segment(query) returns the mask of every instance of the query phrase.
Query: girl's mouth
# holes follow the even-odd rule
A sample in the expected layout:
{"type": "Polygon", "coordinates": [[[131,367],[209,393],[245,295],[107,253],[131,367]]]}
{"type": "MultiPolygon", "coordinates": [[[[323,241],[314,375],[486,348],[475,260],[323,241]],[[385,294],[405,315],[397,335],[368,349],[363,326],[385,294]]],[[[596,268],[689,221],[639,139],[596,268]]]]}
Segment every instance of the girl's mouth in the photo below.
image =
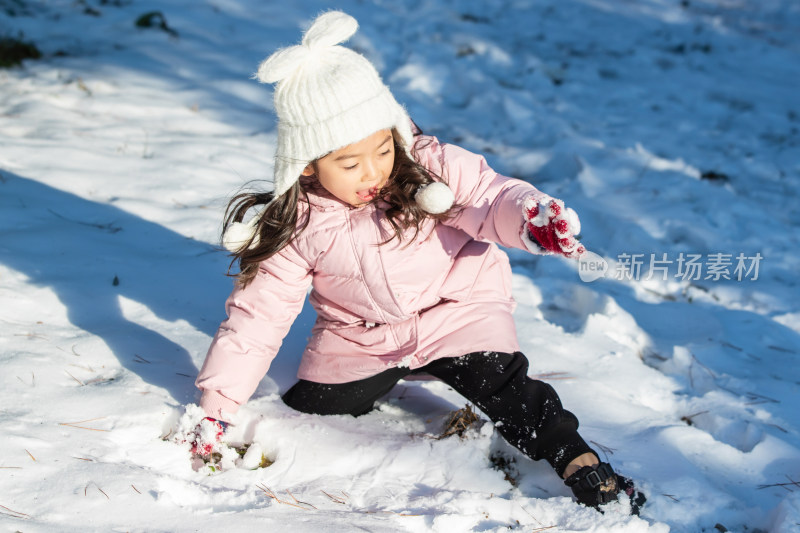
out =
{"type": "Polygon", "coordinates": [[[365,201],[363,202],[368,202],[374,199],[378,192],[378,187],[373,187],[366,190],[361,191],[357,191],[356,194],[360,200],[365,201]]]}

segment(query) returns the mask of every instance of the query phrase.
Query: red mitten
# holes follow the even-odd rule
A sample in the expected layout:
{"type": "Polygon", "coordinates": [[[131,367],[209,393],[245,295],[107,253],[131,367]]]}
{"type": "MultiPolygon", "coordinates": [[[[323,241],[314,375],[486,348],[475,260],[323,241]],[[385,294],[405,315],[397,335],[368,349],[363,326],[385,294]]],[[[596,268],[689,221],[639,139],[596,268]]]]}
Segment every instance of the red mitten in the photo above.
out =
{"type": "Polygon", "coordinates": [[[195,428],[193,434],[189,436],[188,440],[191,445],[191,451],[193,455],[199,456],[205,458],[210,457],[215,447],[220,441],[228,426],[227,422],[222,421],[209,417],[204,417],[195,428]]]}
{"type": "Polygon", "coordinates": [[[578,242],[574,235],[580,234],[580,222],[578,216],[572,209],[564,207],[564,203],[560,200],[547,197],[537,200],[531,198],[525,204],[523,211],[525,222],[524,227],[526,243],[532,251],[539,252],[543,251],[562,255],[569,258],[578,258],[586,252],[585,247],[578,242]],[[530,244],[539,245],[539,250],[531,248],[530,244]]]}

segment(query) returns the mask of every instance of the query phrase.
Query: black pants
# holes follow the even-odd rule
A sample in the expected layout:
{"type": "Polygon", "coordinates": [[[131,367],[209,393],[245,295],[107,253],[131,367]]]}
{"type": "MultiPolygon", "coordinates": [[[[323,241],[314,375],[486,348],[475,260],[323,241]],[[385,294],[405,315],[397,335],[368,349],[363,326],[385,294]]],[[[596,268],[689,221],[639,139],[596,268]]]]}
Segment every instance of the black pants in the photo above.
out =
{"type": "Polygon", "coordinates": [[[595,453],[577,433],[578,419],[563,408],[556,392],[549,384],[527,377],[528,361],[522,353],[476,352],[459,357],[439,359],[419,369],[393,368],[363,380],[339,384],[322,384],[302,379],[283,395],[285,404],[301,412],[324,415],[343,414],[359,416],[372,410],[375,401],[390,391],[399,380],[413,373],[427,373],[442,380],[479,408],[495,423],[500,434],[511,444],[534,460],[546,459],[560,476],[573,459],[586,452],[595,453]]]}

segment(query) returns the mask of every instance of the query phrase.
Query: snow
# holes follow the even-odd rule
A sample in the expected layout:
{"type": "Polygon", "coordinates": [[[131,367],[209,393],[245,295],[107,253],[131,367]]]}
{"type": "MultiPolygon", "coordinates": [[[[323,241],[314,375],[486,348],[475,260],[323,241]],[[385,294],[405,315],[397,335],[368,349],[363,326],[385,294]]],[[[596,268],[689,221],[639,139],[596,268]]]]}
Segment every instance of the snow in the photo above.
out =
{"type": "Polygon", "coordinates": [[[511,250],[518,334],[534,375],[551,382],[581,422],[581,432],[619,471],[635,479],[650,497],[639,518],[615,504],[604,515],[577,505],[547,465],[531,462],[507,445],[487,422],[460,438],[436,439],[450,413],[465,401],[438,381],[403,381],[364,417],[319,417],[293,412],[278,397],[291,385],[314,313],[304,308],[265,380],[230,429],[231,443],[251,443],[252,454],[220,472],[192,468],[187,445],[174,441],[186,406],[198,401],[192,382],[223,312],[231,282],[219,240],[224,202],[244,184],[268,189],[276,136],[269,89],[250,78],[260,62],[278,47],[295,44],[312,18],[331,4],[312,0],[279,3],[238,0],[135,2],[0,1],[2,35],[22,34],[40,47],[45,58],[0,73],[0,450],[0,524],[8,531],[242,531],[250,529],[308,531],[504,531],[631,532],[764,531],[787,533],[800,529],[800,416],[797,405],[800,370],[799,212],[800,6],[790,0],[517,0],[509,2],[341,0],[335,6],[357,17],[361,27],[349,44],[370,58],[422,129],[485,155],[496,171],[529,180],[580,214],[584,243],[606,266],[599,276],[582,276],[577,262],[511,250]],[[157,9],[175,33],[134,27],[138,16],[157,9]],[[510,484],[489,458],[498,454],[514,459],[518,486],[510,484]],[[738,255],[762,260],[739,280],[734,273],[738,255]],[[250,471],[261,454],[275,464],[250,471]],[[690,254],[703,271],[686,273],[690,254]]]}

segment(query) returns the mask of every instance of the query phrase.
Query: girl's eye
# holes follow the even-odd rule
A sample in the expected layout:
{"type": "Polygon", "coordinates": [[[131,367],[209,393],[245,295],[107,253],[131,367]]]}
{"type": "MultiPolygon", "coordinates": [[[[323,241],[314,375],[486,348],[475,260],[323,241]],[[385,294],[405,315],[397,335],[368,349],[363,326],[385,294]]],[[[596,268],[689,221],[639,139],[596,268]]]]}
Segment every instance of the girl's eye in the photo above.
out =
{"type": "Polygon", "coordinates": [[[391,150],[392,149],[388,149],[384,152],[379,154],[381,156],[385,156],[389,154],[390,154],[391,150]]]}
{"type": "Polygon", "coordinates": [[[345,170],[352,170],[354,169],[359,165],[355,164],[353,165],[348,167],[344,167],[345,170]]]}

